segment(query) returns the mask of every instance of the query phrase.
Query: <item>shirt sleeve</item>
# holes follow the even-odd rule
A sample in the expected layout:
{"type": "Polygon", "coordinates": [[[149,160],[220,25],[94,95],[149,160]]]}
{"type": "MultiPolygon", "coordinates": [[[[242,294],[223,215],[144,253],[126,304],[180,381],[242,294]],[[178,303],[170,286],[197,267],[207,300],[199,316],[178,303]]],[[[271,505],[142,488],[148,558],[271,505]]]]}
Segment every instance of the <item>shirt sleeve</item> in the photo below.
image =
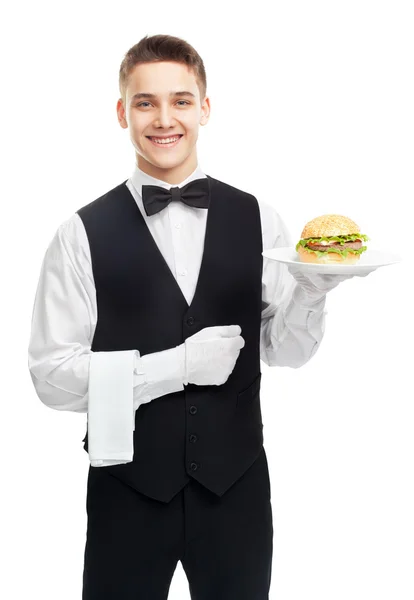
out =
{"type": "MultiPolygon", "coordinates": [[[[88,413],[89,391],[89,382],[92,354],[91,346],[97,320],[96,294],[89,252],[84,231],[80,227],[81,221],[77,214],[58,228],[46,251],[42,264],[33,307],[28,355],[28,367],[38,397],[48,407],[58,410],[88,413]]],[[[176,349],[170,349],[141,357],[139,349],[129,351],[133,353],[133,401],[135,410],[143,403],[168,393],[184,389],[182,376],[182,354],[176,349]]],[[[97,360],[92,366],[94,375],[103,377],[101,363],[97,360]]],[[[114,356],[114,373],[116,376],[115,365],[119,365],[117,351],[104,353],[114,356]]],[[[122,354],[126,361],[130,361],[129,355],[122,354]]]]}
{"type": "MultiPolygon", "coordinates": [[[[325,328],[325,312],[326,295],[312,305],[305,305],[301,300],[300,286],[289,272],[286,265],[263,257],[262,294],[262,312],[260,350],[261,359],[269,366],[285,366],[293,368],[299,368],[309,361],[316,352],[323,337],[325,328]]],[[[286,225],[279,214],[271,205],[261,203],[260,207],[263,238],[263,250],[282,247],[295,247],[286,225]]]]}
{"type": "Polygon", "coordinates": [[[42,264],[33,307],[28,357],[29,370],[37,395],[44,404],[54,409],[78,412],[88,412],[88,388],[92,338],[91,317],[93,310],[93,290],[86,273],[81,270],[81,259],[75,256],[65,231],[70,225],[66,221],[59,227],[47,249],[42,264]]]}

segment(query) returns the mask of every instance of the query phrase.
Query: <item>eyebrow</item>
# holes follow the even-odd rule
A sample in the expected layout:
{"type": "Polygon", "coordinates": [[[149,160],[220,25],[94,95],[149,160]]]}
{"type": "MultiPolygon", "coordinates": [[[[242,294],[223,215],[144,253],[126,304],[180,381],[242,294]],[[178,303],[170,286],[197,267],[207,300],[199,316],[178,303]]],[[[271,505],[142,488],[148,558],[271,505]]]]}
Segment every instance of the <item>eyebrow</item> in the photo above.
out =
{"type": "MultiPolygon", "coordinates": [[[[141,98],[154,99],[157,97],[156,94],[141,92],[142,93],[137,93],[132,96],[131,101],[132,102],[141,98]]],[[[178,91],[176,92],[170,92],[169,96],[172,97],[183,96],[187,96],[191,97],[195,99],[196,97],[194,94],[189,91],[178,91]]]]}

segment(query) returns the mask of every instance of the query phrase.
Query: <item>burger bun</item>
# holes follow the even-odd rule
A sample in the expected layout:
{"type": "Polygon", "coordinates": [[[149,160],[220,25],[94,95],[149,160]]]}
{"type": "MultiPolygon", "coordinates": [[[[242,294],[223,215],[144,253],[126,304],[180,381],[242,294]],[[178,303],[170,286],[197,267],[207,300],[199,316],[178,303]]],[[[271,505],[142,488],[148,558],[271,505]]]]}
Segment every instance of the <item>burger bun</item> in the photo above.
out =
{"type": "Polygon", "coordinates": [[[306,250],[301,246],[298,249],[299,260],[302,262],[318,264],[341,264],[352,265],[358,263],[360,258],[360,254],[349,252],[346,257],[336,252],[325,252],[323,255],[319,256],[313,251],[310,252],[306,250]]]}

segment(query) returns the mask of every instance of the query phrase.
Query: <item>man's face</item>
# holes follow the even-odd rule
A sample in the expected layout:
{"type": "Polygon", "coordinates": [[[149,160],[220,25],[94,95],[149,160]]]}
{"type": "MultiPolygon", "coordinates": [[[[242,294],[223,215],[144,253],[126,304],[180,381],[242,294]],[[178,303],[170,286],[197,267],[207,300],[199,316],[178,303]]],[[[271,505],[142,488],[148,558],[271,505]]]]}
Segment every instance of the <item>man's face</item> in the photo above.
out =
{"type": "Polygon", "coordinates": [[[201,99],[194,72],[185,65],[173,62],[156,62],[137,65],[130,75],[126,92],[125,106],[120,98],[117,105],[118,119],[122,127],[130,129],[130,138],[136,151],[138,167],[147,173],[161,179],[185,179],[197,166],[196,144],[200,124],[206,124],[210,111],[209,98],[201,99]],[[153,138],[174,138],[173,142],[164,144],[153,140],[153,138]]]}

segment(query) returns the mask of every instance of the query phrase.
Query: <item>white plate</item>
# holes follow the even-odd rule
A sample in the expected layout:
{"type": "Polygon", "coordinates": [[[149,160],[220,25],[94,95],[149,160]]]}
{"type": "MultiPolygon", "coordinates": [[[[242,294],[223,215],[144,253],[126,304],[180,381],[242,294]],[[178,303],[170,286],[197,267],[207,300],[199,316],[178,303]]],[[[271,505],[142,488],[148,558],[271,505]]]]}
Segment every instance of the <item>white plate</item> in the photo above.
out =
{"type": "Polygon", "coordinates": [[[362,254],[358,263],[354,265],[334,264],[318,264],[301,262],[297,253],[294,247],[280,247],[282,248],[269,249],[262,252],[263,256],[269,259],[297,267],[303,272],[311,272],[329,274],[358,274],[368,273],[380,267],[401,262],[402,258],[398,255],[385,250],[377,249],[368,249],[362,254]]]}

